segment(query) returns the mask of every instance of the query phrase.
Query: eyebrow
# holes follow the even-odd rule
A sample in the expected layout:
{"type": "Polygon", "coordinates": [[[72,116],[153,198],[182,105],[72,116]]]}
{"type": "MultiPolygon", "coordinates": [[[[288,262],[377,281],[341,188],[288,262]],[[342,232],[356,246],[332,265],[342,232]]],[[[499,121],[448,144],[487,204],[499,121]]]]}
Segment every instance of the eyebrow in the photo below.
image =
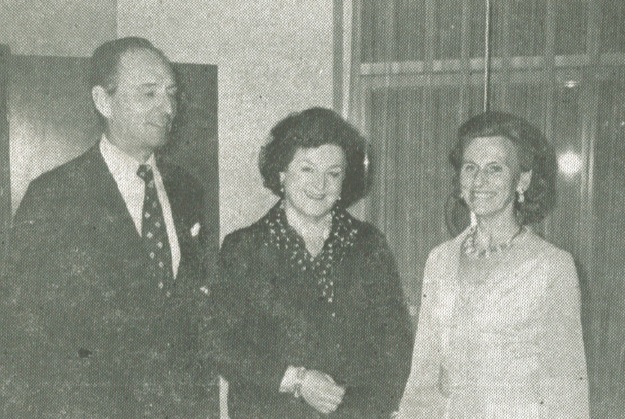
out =
{"type": "MultiPolygon", "coordinates": [[[[338,168],[343,169],[344,167],[341,163],[333,165],[329,167],[327,168],[329,169],[338,168]]],[[[303,159],[302,161],[303,163],[307,163],[311,165],[316,166],[316,164],[310,160],[308,159],[303,159]]]]}
{"type": "MultiPolygon", "coordinates": [[[[153,82],[145,82],[147,83],[142,83],[137,86],[139,87],[150,88],[159,86],[159,83],[153,82]]],[[[178,88],[177,84],[173,83],[168,85],[165,88],[167,89],[178,88]]]]}

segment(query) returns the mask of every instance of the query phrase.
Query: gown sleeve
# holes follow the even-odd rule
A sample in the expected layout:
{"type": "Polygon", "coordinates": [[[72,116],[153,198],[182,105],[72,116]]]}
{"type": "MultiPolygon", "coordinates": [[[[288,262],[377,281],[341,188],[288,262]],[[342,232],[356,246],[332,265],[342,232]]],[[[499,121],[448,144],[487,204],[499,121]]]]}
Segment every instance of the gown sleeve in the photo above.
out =
{"type": "Polygon", "coordinates": [[[568,253],[560,252],[548,259],[544,266],[544,272],[548,284],[546,290],[544,309],[542,313],[542,335],[539,340],[540,348],[539,369],[542,373],[540,381],[542,403],[546,411],[546,417],[589,418],[588,393],[588,382],[580,316],[580,297],[577,274],[572,257],[568,253]]]}
{"type": "Polygon", "coordinates": [[[439,389],[439,381],[442,353],[442,340],[440,323],[436,317],[435,312],[439,292],[437,279],[437,272],[443,259],[441,249],[436,249],[430,253],[426,264],[421,295],[421,304],[412,358],[410,374],[400,405],[398,417],[403,419],[424,418],[433,418],[442,417],[445,406],[445,399],[439,389]]]}

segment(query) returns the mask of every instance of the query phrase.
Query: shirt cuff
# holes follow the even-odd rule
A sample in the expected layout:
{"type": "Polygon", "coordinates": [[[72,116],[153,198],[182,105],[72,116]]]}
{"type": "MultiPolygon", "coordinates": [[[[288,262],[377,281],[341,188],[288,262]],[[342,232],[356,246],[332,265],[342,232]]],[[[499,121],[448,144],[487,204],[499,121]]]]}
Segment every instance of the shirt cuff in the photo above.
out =
{"type": "Polygon", "coordinates": [[[298,380],[298,374],[301,367],[288,366],[288,367],[283,377],[279,387],[279,393],[292,393],[295,391],[298,380]]]}

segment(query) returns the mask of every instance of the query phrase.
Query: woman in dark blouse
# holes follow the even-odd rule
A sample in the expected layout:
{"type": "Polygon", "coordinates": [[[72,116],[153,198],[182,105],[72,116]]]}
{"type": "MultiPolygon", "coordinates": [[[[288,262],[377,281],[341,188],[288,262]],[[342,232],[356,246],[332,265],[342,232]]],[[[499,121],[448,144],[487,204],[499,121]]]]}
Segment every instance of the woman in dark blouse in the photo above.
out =
{"type": "Polygon", "coordinates": [[[411,326],[395,262],[383,236],[375,227],[352,217],[345,209],[365,194],[367,187],[367,161],[365,141],[357,131],[332,110],[313,108],[288,116],[272,128],[270,141],[261,152],[259,166],[265,185],[281,199],[265,216],[250,226],[228,235],[222,244],[219,267],[219,283],[212,287],[207,303],[203,339],[206,356],[216,363],[219,371],[230,383],[229,408],[231,417],[278,418],[286,417],[313,418],[328,414],[332,417],[388,417],[397,407],[408,374],[411,354],[411,326]]]}

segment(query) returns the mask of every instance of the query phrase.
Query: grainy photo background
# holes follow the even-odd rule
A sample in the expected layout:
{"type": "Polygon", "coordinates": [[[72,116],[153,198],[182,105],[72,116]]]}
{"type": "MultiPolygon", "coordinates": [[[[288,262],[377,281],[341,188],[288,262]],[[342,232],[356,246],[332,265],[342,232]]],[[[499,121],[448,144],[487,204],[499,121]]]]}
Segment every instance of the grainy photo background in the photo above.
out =
{"type": "MultiPolygon", "coordinates": [[[[61,141],[70,132],[88,132],[91,121],[76,122],[74,106],[90,112],[89,97],[69,104],[62,92],[46,89],[46,64],[40,64],[36,84],[19,63],[69,62],[74,72],[99,44],[114,38],[133,35],[147,37],[175,63],[207,65],[216,71],[215,106],[207,105],[209,123],[204,127],[212,133],[205,152],[214,169],[201,170],[197,152],[187,158],[187,165],[213,195],[208,195],[215,248],[225,235],[258,219],[276,200],[262,185],[257,166],[258,151],[274,123],[289,113],[316,105],[335,108],[363,131],[371,142],[374,184],[371,196],[351,209],[357,216],[373,222],[385,233],[396,258],[413,315],[418,312],[423,268],[428,251],[466,225],[466,214],[449,204],[452,170],[446,159],[460,123],[483,109],[485,98],[490,108],[518,113],[543,130],[559,154],[558,207],[536,230],[553,243],[573,254],[579,271],[592,418],[625,418],[625,178],[625,2],[618,0],[493,0],[489,32],[490,77],[484,98],[485,1],[479,0],[260,0],[256,1],[166,0],[6,0],[0,2],[0,235],[6,249],[9,222],[30,179],[80,153],[84,147],[61,141]]],[[[73,87],[79,96],[84,82],[77,76],[73,87]]]]}

